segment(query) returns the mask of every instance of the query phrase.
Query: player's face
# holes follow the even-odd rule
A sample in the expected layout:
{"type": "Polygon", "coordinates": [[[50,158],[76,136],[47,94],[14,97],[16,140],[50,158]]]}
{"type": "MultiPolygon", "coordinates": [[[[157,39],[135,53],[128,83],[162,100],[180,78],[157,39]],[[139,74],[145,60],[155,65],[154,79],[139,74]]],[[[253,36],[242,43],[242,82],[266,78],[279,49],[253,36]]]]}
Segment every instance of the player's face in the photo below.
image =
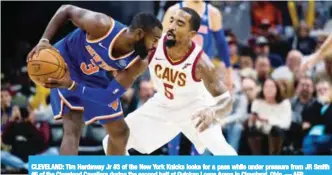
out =
{"type": "Polygon", "coordinates": [[[330,101],[331,99],[331,88],[328,82],[321,82],[316,85],[317,97],[318,101],[323,102],[321,103],[326,103],[330,101]]]}
{"type": "Polygon", "coordinates": [[[264,84],[263,89],[263,91],[265,99],[275,99],[277,93],[277,89],[276,85],[273,80],[268,79],[264,84]]]}
{"type": "Polygon", "coordinates": [[[135,45],[135,50],[139,55],[141,58],[145,58],[149,53],[155,49],[159,39],[160,39],[162,34],[162,30],[157,27],[154,28],[154,29],[149,32],[144,33],[144,37],[141,38],[135,45]]]}
{"type": "Polygon", "coordinates": [[[190,23],[191,15],[188,13],[180,9],[179,9],[170,17],[169,26],[168,25],[166,40],[167,38],[166,44],[168,47],[172,47],[173,46],[178,42],[185,42],[190,41],[193,36],[195,36],[196,32],[195,31],[191,29],[190,23]]]}
{"type": "Polygon", "coordinates": [[[2,90],[1,93],[1,103],[2,105],[7,107],[10,106],[12,98],[11,97],[11,96],[7,90],[2,90]]]}

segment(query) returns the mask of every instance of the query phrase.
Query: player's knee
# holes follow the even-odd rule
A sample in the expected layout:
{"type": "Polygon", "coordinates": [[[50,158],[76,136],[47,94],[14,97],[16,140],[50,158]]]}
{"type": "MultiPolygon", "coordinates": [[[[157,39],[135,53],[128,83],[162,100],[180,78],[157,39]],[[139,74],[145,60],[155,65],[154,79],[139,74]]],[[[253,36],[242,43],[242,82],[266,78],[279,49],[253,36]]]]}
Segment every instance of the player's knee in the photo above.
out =
{"type": "Polygon", "coordinates": [[[129,137],[130,131],[128,126],[126,126],[120,129],[120,130],[113,135],[115,137],[112,137],[116,140],[122,140],[127,142],[129,137]]]}
{"type": "Polygon", "coordinates": [[[112,141],[117,143],[126,144],[128,141],[129,136],[130,132],[129,127],[126,125],[123,126],[116,129],[111,132],[107,133],[109,134],[108,140],[107,138],[109,144],[112,141]]]}

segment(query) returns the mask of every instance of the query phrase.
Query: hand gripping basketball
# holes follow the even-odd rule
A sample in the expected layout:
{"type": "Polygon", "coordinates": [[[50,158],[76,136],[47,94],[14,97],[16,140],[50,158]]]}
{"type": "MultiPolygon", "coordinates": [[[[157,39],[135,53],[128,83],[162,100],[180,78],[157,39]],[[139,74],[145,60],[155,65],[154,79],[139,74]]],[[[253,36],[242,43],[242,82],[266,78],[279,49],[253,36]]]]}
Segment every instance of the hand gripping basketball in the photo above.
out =
{"type": "Polygon", "coordinates": [[[41,40],[40,40],[38,44],[34,47],[28,55],[27,58],[27,62],[31,60],[32,59],[34,54],[37,54],[38,57],[39,52],[43,49],[51,49],[56,50],[49,42],[47,39],[43,39],[41,40]]]}
{"type": "Polygon", "coordinates": [[[46,83],[43,84],[44,87],[49,88],[64,88],[68,89],[73,83],[73,81],[70,76],[70,73],[68,69],[67,65],[67,63],[65,68],[66,72],[63,78],[59,79],[55,79],[49,78],[46,83]]]}

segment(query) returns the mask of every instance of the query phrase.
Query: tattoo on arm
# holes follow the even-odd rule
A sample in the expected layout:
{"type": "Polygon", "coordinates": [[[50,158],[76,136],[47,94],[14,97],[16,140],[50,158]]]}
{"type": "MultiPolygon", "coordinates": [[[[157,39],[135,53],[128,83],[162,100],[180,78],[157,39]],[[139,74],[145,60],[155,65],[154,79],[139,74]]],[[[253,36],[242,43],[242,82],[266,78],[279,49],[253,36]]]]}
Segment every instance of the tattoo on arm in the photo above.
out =
{"type": "MultiPolygon", "coordinates": [[[[225,78],[224,77],[224,69],[218,66],[214,66],[209,57],[204,53],[203,53],[197,65],[196,72],[197,78],[201,79],[203,81],[206,88],[210,93],[213,97],[218,97],[227,92],[229,90],[228,89],[224,82],[225,78]]],[[[213,109],[215,110],[217,116],[219,117],[223,116],[229,112],[232,108],[232,99],[230,98],[220,98],[212,108],[213,109]]]]}

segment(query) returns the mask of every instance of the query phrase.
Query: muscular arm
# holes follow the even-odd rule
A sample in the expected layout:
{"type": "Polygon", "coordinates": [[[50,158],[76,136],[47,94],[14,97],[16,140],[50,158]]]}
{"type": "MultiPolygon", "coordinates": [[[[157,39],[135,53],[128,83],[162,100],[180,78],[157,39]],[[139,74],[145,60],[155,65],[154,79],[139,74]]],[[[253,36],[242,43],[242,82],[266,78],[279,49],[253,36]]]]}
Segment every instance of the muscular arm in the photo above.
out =
{"type": "Polygon", "coordinates": [[[201,79],[204,83],[205,86],[212,96],[215,98],[216,102],[212,109],[215,113],[216,118],[217,117],[223,117],[232,110],[232,101],[231,97],[226,95],[227,94],[229,93],[228,90],[223,81],[223,76],[224,76],[220,68],[219,67],[215,67],[208,56],[204,53],[203,53],[200,58],[197,65],[195,73],[197,79],[201,79]]]}
{"type": "Polygon", "coordinates": [[[52,39],[61,26],[68,20],[72,21],[74,25],[80,28],[88,33],[89,40],[90,39],[97,39],[105,35],[108,31],[111,26],[112,22],[108,16],[101,13],[94,12],[92,11],[75,6],[71,5],[64,5],[60,7],[52,18],[47,27],[42,37],[44,39],[52,40],[52,39]]]}

